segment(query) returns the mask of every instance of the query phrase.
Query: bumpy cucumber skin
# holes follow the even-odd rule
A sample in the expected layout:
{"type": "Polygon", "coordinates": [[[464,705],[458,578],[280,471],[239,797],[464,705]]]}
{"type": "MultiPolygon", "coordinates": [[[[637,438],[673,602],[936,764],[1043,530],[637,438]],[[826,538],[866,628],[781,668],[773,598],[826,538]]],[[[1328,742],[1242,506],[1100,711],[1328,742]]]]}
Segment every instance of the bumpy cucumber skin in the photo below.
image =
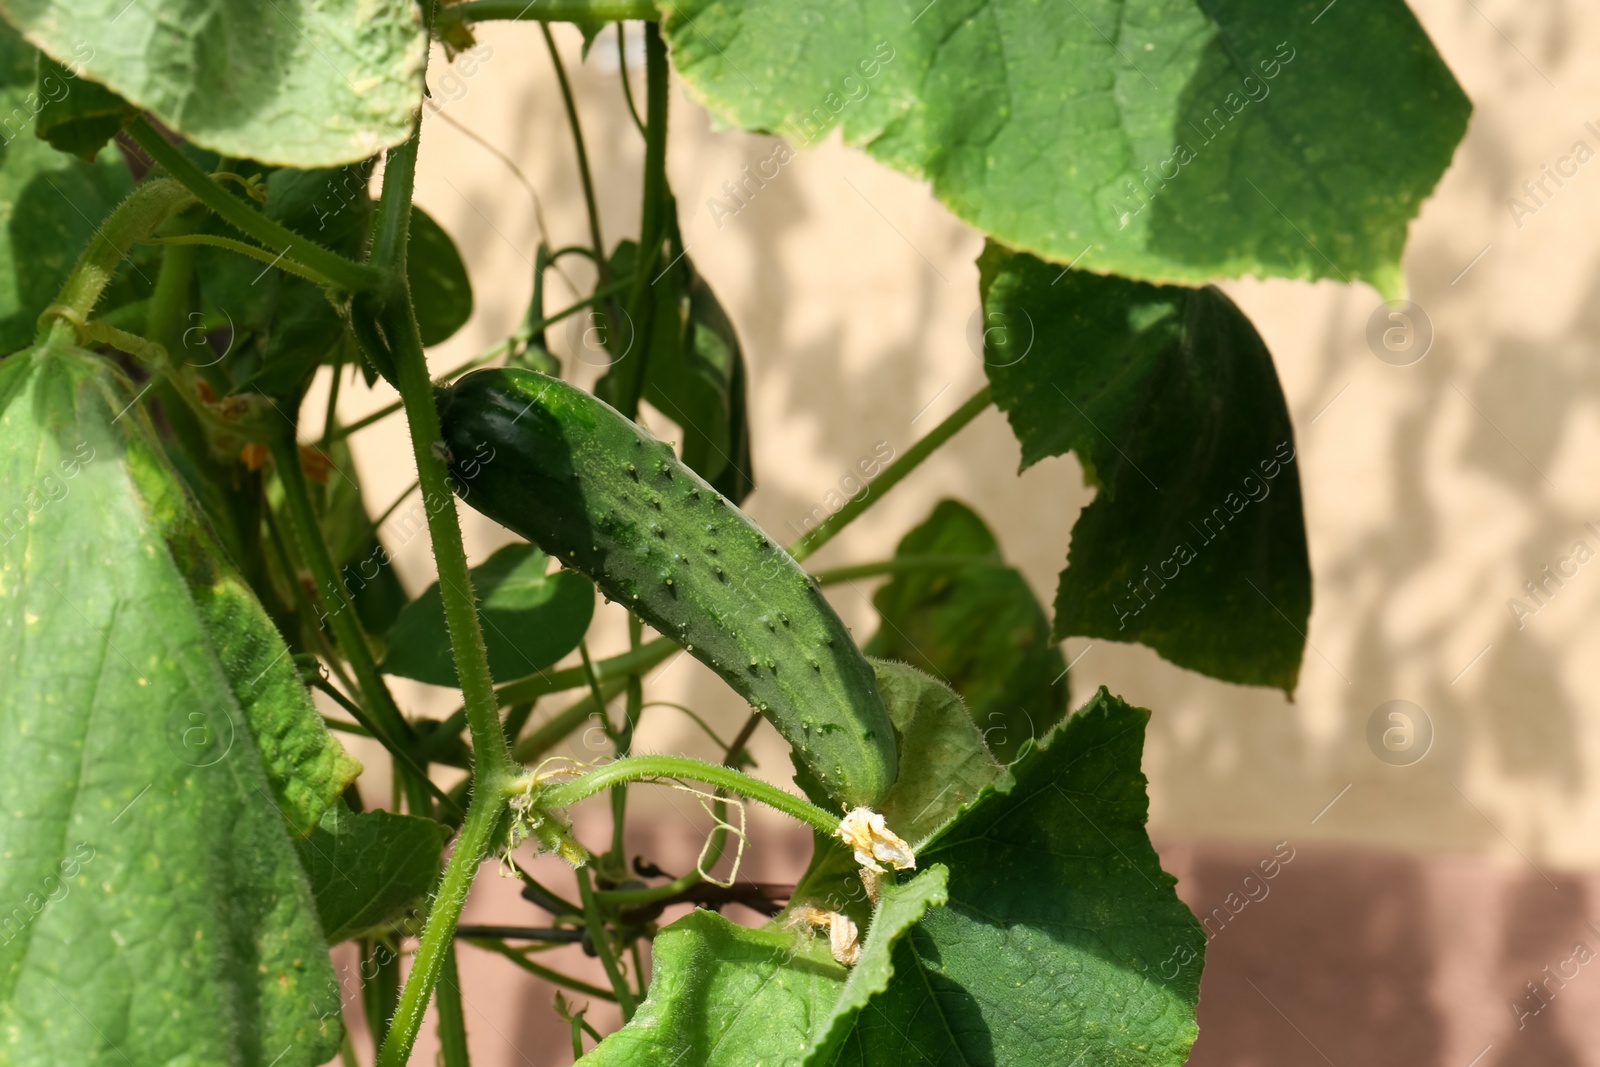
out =
{"type": "Polygon", "coordinates": [[[473,372],[438,393],[444,436],[463,500],[594,580],[604,595],[623,603],[714,670],[777,728],[833,801],[852,806],[877,806],[897,776],[893,728],[876,686],[873,670],[828,602],[793,558],[676,457],[673,450],[596,397],[555,378],[520,369],[496,368],[473,372]]]}

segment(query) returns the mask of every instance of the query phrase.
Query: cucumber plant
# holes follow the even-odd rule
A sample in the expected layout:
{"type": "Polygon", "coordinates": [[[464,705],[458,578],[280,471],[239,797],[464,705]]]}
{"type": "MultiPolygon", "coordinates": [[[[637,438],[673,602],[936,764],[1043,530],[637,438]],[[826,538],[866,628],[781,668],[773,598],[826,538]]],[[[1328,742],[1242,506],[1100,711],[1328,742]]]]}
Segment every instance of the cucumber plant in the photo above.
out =
{"type": "Polygon", "coordinates": [[[969,6],[878,0],[843,8],[818,0],[339,0],[289,7],[234,0],[0,0],[0,202],[10,223],[0,240],[0,692],[0,1064],[207,1062],[285,1067],[364,1060],[346,1022],[364,1019],[376,1064],[407,1063],[431,1005],[444,1064],[470,1062],[462,962],[491,951],[566,991],[550,1008],[573,1038],[538,1061],[601,1064],[1182,1064],[1195,1038],[1204,936],[1148,841],[1141,753],[1147,713],[1102,690],[1072,705],[1059,642],[1072,635],[1140,643],[1176,664],[1236,683],[1295,689],[1312,593],[1293,430],[1270,353],[1244,314],[1207,281],[1246,274],[1365,283],[1396,296],[1406,226],[1449,162],[1470,107],[1406,5],[1115,0],[1066,13],[1025,0],[969,6]],[[930,183],[933,195],[988,238],[979,266],[984,387],[789,546],[744,514],[762,436],[746,405],[747,381],[785,354],[748,351],[684,241],[666,167],[671,71],[719,122],[781,136],[773,167],[828,133],[930,183]],[[529,312],[515,333],[459,368],[430,366],[427,351],[472,318],[472,290],[450,235],[412,203],[427,86],[461,83],[442,63],[490,61],[496,21],[536,21],[562,91],[588,242],[537,251],[529,312]],[[1042,605],[979,514],[943,500],[890,557],[807,571],[807,559],[992,406],[1008,418],[1027,464],[1072,450],[1099,493],[1077,522],[1053,605],[1042,605]],[[581,124],[551,22],[623,56],[617,96],[644,141],[640,225],[607,248],[581,124]],[[430,538],[439,582],[409,602],[389,565],[395,528],[364,509],[350,438],[396,413],[407,421],[421,501],[394,525],[430,538]],[[627,852],[630,785],[690,790],[712,815],[696,868],[669,878],[627,852]],[[718,880],[737,804],[763,803],[814,831],[811,863],[792,887],[718,880]],[[695,710],[648,699],[645,674],[680,648],[704,662],[756,712],[726,744],[695,710]],[[538,914],[488,929],[459,922],[475,877],[494,859],[538,914]],[[684,712],[716,738],[720,760],[633,750],[640,717],[684,712]],[[858,647],[823,593],[841,580],[876,580],[881,631],[858,647]],[[470,567],[457,498],[526,541],[470,567]],[[584,315],[606,366],[591,391],[549,334],[584,315]],[[391,677],[453,684],[462,706],[443,720],[407,713],[391,677]],[[333,732],[372,738],[395,783],[382,810],[333,732]],[[338,390],[355,373],[398,396],[384,411],[342,423],[338,390]],[[545,270],[586,259],[589,296],[546,308],[545,270]],[[765,720],[790,744],[794,766],[750,768],[749,737],[765,720]],[[629,650],[596,661],[583,635],[607,614],[628,620],[629,650]],[[577,831],[570,809],[606,794],[611,841],[577,831]],[[600,961],[603,986],[550,962],[578,943],[600,961]],[[615,1003],[622,1025],[602,1034],[568,998],[615,1003]],[[332,385],[320,425],[304,401],[318,378],[332,385]],[[634,84],[625,41],[643,35],[645,76],[634,84]],[[331,943],[356,945],[354,973],[333,970],[331,943]],[[763,921],[735,924],[718,910],[737,901],[763,921]]]}

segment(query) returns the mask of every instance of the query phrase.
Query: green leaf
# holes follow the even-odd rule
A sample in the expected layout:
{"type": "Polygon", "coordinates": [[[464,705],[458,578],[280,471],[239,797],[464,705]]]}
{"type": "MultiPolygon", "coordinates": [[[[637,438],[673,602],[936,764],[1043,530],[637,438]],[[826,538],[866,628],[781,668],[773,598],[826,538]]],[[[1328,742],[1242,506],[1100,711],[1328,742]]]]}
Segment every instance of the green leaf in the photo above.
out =
{"type": "MultiPolygon", "coordinates": [[[[0,353],[14,352],[33,341],[38,316],[55,297],[79,253],[94,236],[99,223],[133,188],[132,178],[114,148],[102,152],[93,164],[70,159],[36,138],[30,130],[41,101],[35,92],[38,55],[7,25],[0,22],[0,353]]],[[[134,297],[134,287],[147,294],[155,279],[148,256],[136,255],[119,281],[100,303],[103,312],[134,297]]]]}
{"type": "Polygon", "coordinates": [[[60,151],[92,163],[134,109],[114,93],[95,82],[79,77],[76,72],[41,54],[38,59],[37,94],[42,106],[35,120],[37,135],[60,151]]]}
{"type": "Polygon", "coordinates": [[[757,930],[740,927],[712,912],[696,911],[663,929],[655,940],[650,994],[628,1025],[611,1035],[578,1063],[595,1067],[632,1067],[636,1065],[694,1064],[698,1067],[742,1067],[763,1063],[797,1063],[809,1050],[832,1047],[848,1030],[850,1021],[890,982],[892,946],[927,910],[944,902],[947,871],[937,867],[922,872],[905,885],[887,885],[855,967],[847,969],[833,960],[825,937],[812,937],[800,929],[771,926],[757,930]]]}
{"type": "MultiPolygon", "coordinates": [[[[563,570],[547,575],[549,557],[525,542],[504,547],[471,571],[492,675],[498,681],[508,681],[544,670],[575,649],[586,632],[593,613],[595,587],[579,573],[563,570]]],[[[382,667],[386,672],[438,685],[458,685],[437,581],[401,611],[387,638],[388,650],[382,667]]]]}
{"type": "Polygon", "coordinates": [[[426,44],[417,5],[409,0],[327,0],[314,4],[255,3],[251,0],[136,0],[0,0],[0,12],[36,47],[153,114],[189,141],[228,156],[299,167],[331,166],[365,159],[408,138],[422,95],[421,73],[426,44]]]}
{"type": "Polygon", "coordinates": [[[896,558],[939,557],[951,563],[902,571],[874,594],[873,601],[884,624],[863,648],[868,655],[903,660],[944,680],[964,698],[991,751],[1004,763],[1013,759],[1026,739],[1040,737],[1065,715],[1067,706],[1066,664],[1058,647],[1051,641],[1050,622],[1022,574],[1002,562],[998,541],[979,516],[963,504],[949,499],[940,502],[926,521],[906,534],[896,549],[896,558]]]}
{"type": "Polygon", "coordinates": [[[881,809],[892,829],[916,848],[930,838],[962,807],[1002,775],[1002,770],[989,751],[960,698],[946,686],[914,668],[902,664],[873,661],[878,686],[894,725],[902,769],[881,809]]]}
{"type": "MultiPolygon", "coordinates": [[[[1370,0],[1325,10],[1326,0],[1086,0],[1080,2],[873,0],[842,6],[829,0],[680,0],[663,19],[676,67],[691,93],[722,121],[810,145],[839,125],[846,140],[899,170],[930,181],[936,196],[959,217],[1012,247],[1092,270],[1176,283],[1243,274],[1368,280],[1392,295],[1408,222],[1433,188],[1465,130],[1470,105],[1403,0],[1370,0]]],[[[782,172],[759,168],[740,183],[746,199],[782,172]]]]}
{"type": "MultiPolygon", "coordinates": [[[[899,775],[879,808],[891,829],[917,849],[937,832],[962,808],[1003,775],[1003,769],[995,762],[961,698],[943,684],[911,666],[874,659],[875,678],[895,730],[899,775]]],[[[834,835],[815,834],[813,860],[793,895],[796,901],[813,901],[828,910],[842,911],[860,923],[867,922],[867,898],[853,854],[834,835]]],[[[807,772],[797,767],[797,778],[811,795],[819,795],[807,772]]]]}
{"type": "Polygon", "coordinates": [[[1269,352],[1245,316],[1219,291],[1156,286],[1061,269],[990,245],[979,260],[989,339],[985,365],[998,403],[1022,445],[1023,466],[1073,449],[1101,489],[1073,529],[1069,559],[1057,592],[1055,634],[1141,642],[1176,664],[1225,680],[1294,691],[1303,654],[1311,583],[1293,430],[1269,352]]]}
{"type": "MultiPolygon", "coordinates": [[[[734,327],[704,278],[699,275],[689,257],[680,250],[672,253],[677,258],[651,283],[655,304],[643,397],[682,429],[681,459],[734,503],[741,503],[755,488],[746,402],[746,374],[742,352],[734,327]]],[[[609,268],[612,278],[628,278],[634,271],[638,248],[633,241],[623,241],[614,252],[609,268]]],[[[596,391],[609,400],[603,386],[596,391]]]]}
{"type": "Polygon", "coordinates": [[[312,833],[295,844],[310,883],[327,943],[336,944],[400,919],[432,889],[438,874],[447,829],[432,820],[377,810],[355,814],[343,802],[328,811],[312,833]]]}
{"type": "Polygon", "coordinates": [[[9,903],[0,945],[0,1061],[20,1063],[278,1063],[278,1067],[321,1065],[338,1050],[340,997],[289,829],[310,827],[356,769],[331,740],[294,677],[291,659],[259,607],[222,558],[163,455],[129,385],[101,357],[45,346],[0,363],[0,481],[20,494],[0,524],[0,762],[0,802],[9,816],[0,826],[0,899],[9,903]]]}
{"type": "Polygon", "coordinates": [[[470,318],[473,308],[473,296],[467,272],[454,243],[448,234],[435,220],[419,207],[413,206],[406,269],[414,309],[423,342],[427,347],[441,343],[456,333],[470,318]]]}
{"type": "MultiPolygon", "coordinates": [[[[301,390],[310,374],[335,351],[345,336],[345,323],[322,287],[231,251],[210,246],[196,249],[196,265],[205,323],[227,328],[225,347],[218,359],[236,391],[247,389],[275,396],[288,396],[301,390]]],[[[262,209],[267,216],[343,255],[359,256],[373,209],[367,183],[371,167],[364,163],[345,167],[306,170],[241,167],[243,173],[264,180],[267,197],[262,209]]],[[[238,236],[227,224],[214,217],[206,217],[205,231],[219,236],[238,236]]]]}
{"type": "Polygon", "coordinates": [[[1097,1067],[1180,1067],[1197,1033],[1194,1019],[1205,940],[1202,929],[1176,894],[1145,834],[1148,803],[1140,760],[1148,714],[1103,691],[1036,747],[1030,744],[1005,780],[987,792],[917,855],[919,865],[943,864],[950,870],[948,906],[931,911],[895,946],[893,979],[857,1022],[837,1058],[811,1057],[807,1065],[941,1063],[1029,1067],[1093,1064],[1097,1067]]]}

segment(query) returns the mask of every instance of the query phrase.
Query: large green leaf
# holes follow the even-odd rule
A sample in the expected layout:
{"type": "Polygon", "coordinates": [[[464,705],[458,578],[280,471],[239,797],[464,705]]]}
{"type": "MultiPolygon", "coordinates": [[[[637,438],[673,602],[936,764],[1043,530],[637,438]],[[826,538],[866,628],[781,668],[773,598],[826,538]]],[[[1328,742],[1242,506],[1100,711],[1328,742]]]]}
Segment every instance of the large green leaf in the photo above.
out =
{"type": "Polygon", "coordinates": [[[435,885],[447,829],[432,820],[379,810],[357,813],[341,803],[328,811],[312,833],[295,844],[311,885],[324,935],[332,945],[404,916],[435,885]]]}
{"type": "Polygon", "coordinates": [[[430,215],[415,205],[412,210],[406,270],[414,308],[423,344],[429,346],[441,343],[456,333],[470,318],[473,307],[473,297],[469,278],[456,246],[446,231],[430,215]]]}
{"type": "MultiPolygon", "coordinates": [[[[595,587],[578,572],[562,570],[548,575],[549,557],[530,544],[507,545],[471,571],[492,675],[501,682],[543,671],[576,648],[592,618],[595,587]]],[[[456,686],[457,679],[437,581],[401,611],[387,637],[388,646],[383,669],[389,673],[438,685],[456,686]]]]}
{"type": "Polygon", "coordinates": [[[0,752],[0,804],[8,814],[0,827],[0,896],[9,910],[0,951],[0,1061],[19,1063],[127,1064],[134,1063],[322,1064],[338,1049],[340,1000],[312,899],[289,833],[309,829],[358,768],[331,741],[296,678],[291,659],[260,607],[221,557],[152,434],[132,387],[99,356],[46,346],[0,363],[0,481],[10,497],[0,523],[0,752]]]}
{"type": "Polygon", "coordinates": [[[1014,758],[1025,740],[1042,736],[1064,716],[1067,708],[1066,664],[1059,649],[1051,640],[1051,623],[1021,573],[1003,563],[998,542],[979,516],[963,504],[949,499],[940,502],[926,521],[906,534],[896,549],[897,560],[935,559],[946,562],[900,572],[874,594],[873,601],[884,624],[863,648],[868,655],[903,660],[948,682],[965,700],[991,751],[1004,763],[1014,758]]]}
{"type": "MultiPolygon", "coordinates": [[[[938,197],[964,220],[1014,247],[1093,270],[1178,282],[1250,273],[1311,278],[1360,278],[1394,291],[1407,224],[1436,183],[1464,131],[1470,105],[1403,0],[1368,0],[1329,7],[1325,0],[872,0],[842,5],[829,0],[675,0],[664,18],[675,65],[690,90],[721,120],[811,144],[839,125],[846,140],[899,169],[930,181],[938,197]]],[[[738,204],[778,177],[775,167],[737,180],[738,204]]]]}
{"type": "Polygon", "coordinates": [[[649,995],[629,1024],[611,1035],[579,1062],[593,1067],[625,1067],[677,1064],[716,1067],[798,1063],[810,1050],[833,1048],[849,1030],[850,1021],[890,982],[892,945],[930,908],[944,903],[947,871],[935,866],[903,885],[887,885],[855,966],[847,970],[832,958],[826,940],[796,929],[740,927],[711,912],[697,911],[663,929],[654,942],[654,968],[649,995]]]}
{"type": "Polygon", "coordinates": [[[408,137],[422,96],[421,75],[426,43],[414,0],[325,0],[312,4],[229,0],[0,0],[0,12],[36,47],[147,110],[189,140],[225,155],[299,167],[331,166],[368,158],[408,137]]]}
{"type": "Polygon", "coordinates": [[[1021,759],[1004,781],[989,790],[918,854],[918,865],[944,864],[950,871],[947,907],[931,910],[894,948],[892,980],[859,1016],[838,1057],[811,1056],[806,1065],[992,1064],[1001,1067],[1180,1067],[1197,1033],[1194,1018],[1205,939],[1202,929],[1174,891],[1175,879],[1163,871],[1144,831],[1148,804],[1140,761],[1147,715],[1103,691],[1021,759]]]}
{"type": "Polygon", "coordinates": [[[1023,466],[1072,449],[1101,490],[1074,527],[1068,563],[1057,592],[1055,633],[1143,643],[1176,664],[1233,682],[1294,690],[1301,662],[1312,593],[1293,430],[1270,355],[1249,321],[1219,290],[1161,287],[1059,268],[991,244],[980,260],[985,315],[989,323],[986,368],[996,398],[1021,443],[1023,466]]]}
{"type": "MultiPolygon", "coordinates": [[[[16,351],[34,339],[37,317],[54,298],[79,253],[93,237],[100,222],[133,187],[133,180],[115,150],[105,150],[92,164],[70,159],[35,137],[32,128],[42,99],[35,94],[38,54],[7,25],[0,23],[0,228],[0,354],[16,351]]],[[[102,312],[127,300],[131,286],[149,290],[155,277],[147,262],[136,256],[119,285],[102,300],[102,312]]]]}

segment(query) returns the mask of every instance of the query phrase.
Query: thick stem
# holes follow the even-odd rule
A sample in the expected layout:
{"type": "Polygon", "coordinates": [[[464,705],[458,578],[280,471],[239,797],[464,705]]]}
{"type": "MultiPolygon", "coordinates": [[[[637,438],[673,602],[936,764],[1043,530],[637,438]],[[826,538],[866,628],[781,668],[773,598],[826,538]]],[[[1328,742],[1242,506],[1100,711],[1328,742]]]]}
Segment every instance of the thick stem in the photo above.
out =
{"type": "MultiPolygon", "coordinates": [[[[838,829],[840,818],[779,787],[727,767],[685,757],[652,754],[628,757],[601,766],[565,783],[545,787],[537,792],[536,801],[540,808],[565,808],[614,785],[625,782],[680,779],[697,781],[725,789],[763,803],[829,834],[838,829]]],[[[528,783],[526,778],[509,781],[505,787],[509,796],[524,792],[528,783]]]]}
{"type": "MultiPolygon", "coordinates": [[[[100,226],[90,243],[80,256],[53,304],[66,309],[80,319],[86,320],[123,259],[134,244],[150,236],[171,214],[194,200],[187,189],[176,182],[159,180],[143,184],[119,204],[100,226]]],[[[54,324],[48,312],[41,320],[39,340],[43,341],[54,324]]]]}
{"type": "Polygon", "coordinates": [[[868,492],[847,502],[841,509],[799,539],[789,550],[794,559],[801,561],[829,541],[880,499],[938,448],[962,429],[991,404],[992,394],[989,386],[985,386],[886,468],[871,484],[868,492]]]}
{"type": "Polygon", "coordinates": [[[149,156],[199,200],[236,228],[275,251],[284,253],[343,288],[355,292],[376,289],[386,280],[383,273],[369,266],[351,261],[292,231],[250,207],[220,186],[141,118],[134,121],[127,129],[149,156]]]}
{"type": "Polygon", "coordinates": [[[441,30],[447,22],[474,22],[504,20],[516,20],[550,22],[606,22],[630,20],[658,20],[662,14],[651,0],[540,0],[536,4],[524,0],[470,0],[466,2],[442,6],[439,11],[441,30]]]}
{"type": "Polygon", "coordinates": [[[454,933],[478,867],[500,838],[505,807],[504,792],[482,788],[475,791],[465,820],[440,881],[404,987],[386,1037],[376,1061],[377,1067],[401,1067],[408,1061],[431,994],[444,967],[445,957],[454,944],[454,933]]]}
{"type": "Polygon", "coordinates": [[[512,763],[499,718],[496,700],[446,459],[442,454],[442,430],[424,350],[405,274],[406,253],[420,131],[387,155],[381,196],[372,231],[372,260],[386,268],[392,287],[381,307],[381,324],[395,362],[398,390],[406,415],[438,574],[441,596],[476,763],[475,780],[483,784],[510,773],[512,763]]]}

